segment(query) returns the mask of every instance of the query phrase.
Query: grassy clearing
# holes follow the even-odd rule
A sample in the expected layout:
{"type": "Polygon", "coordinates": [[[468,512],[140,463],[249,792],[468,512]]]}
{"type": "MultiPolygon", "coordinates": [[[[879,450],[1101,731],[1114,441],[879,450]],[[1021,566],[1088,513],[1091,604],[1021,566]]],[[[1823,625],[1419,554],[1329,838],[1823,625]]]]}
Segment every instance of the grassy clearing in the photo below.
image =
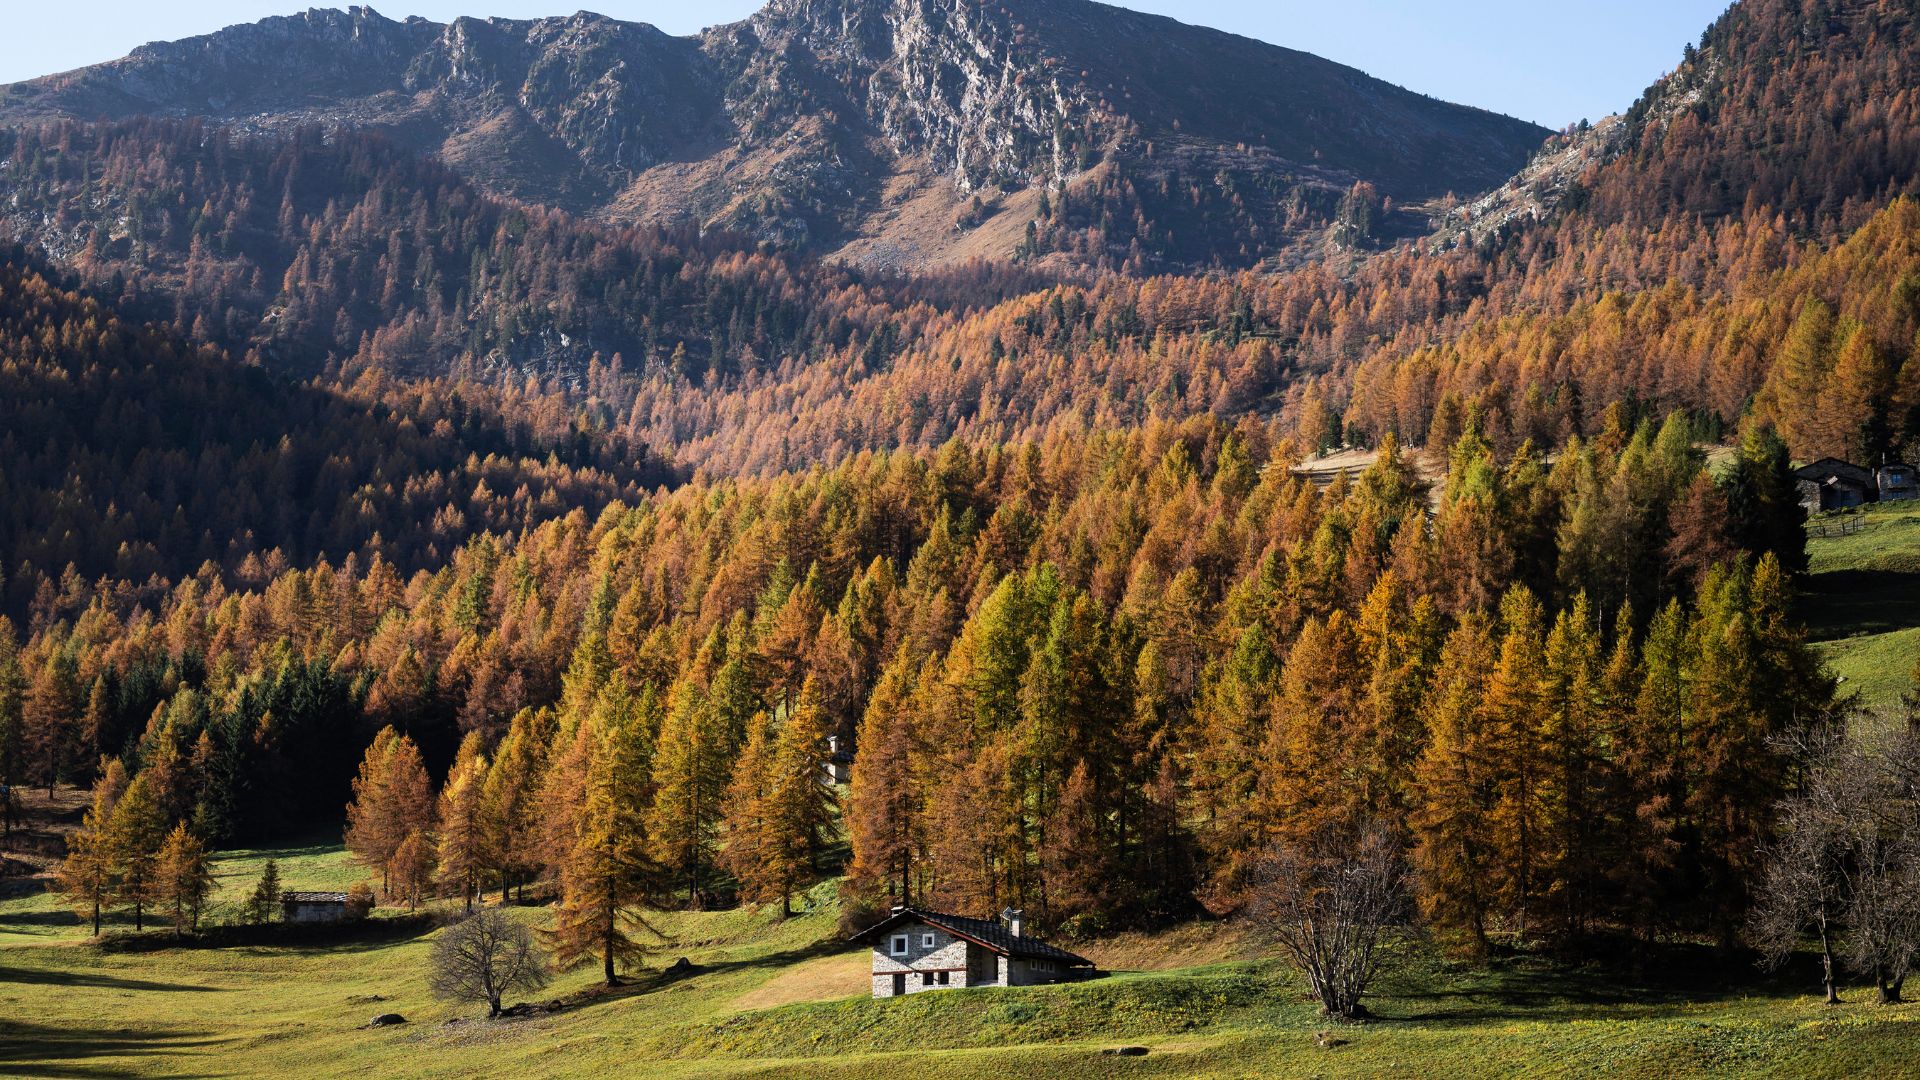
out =
{"type": "MultiPolygon", "coordinates": [[[[303,843],[217,855],[213,868],[217,886],[206,916],[214,923],[238,920],[238,910],[251,893],[268,859],[277,860],[283,888],[291,890],[342,890],[367,877],[340,846],[336,833],[332,840],[315,839],[303,843]]],[[[24,884],[0,899],[0,947],[34,941],[79,940],[90,930],[80,916],[37,883],[24,884]]],[[[132,929],[132,915],[115,912],[103,921],[109,929],[132,929]]]]}
{"type": "MultiPolygon", "coordinates": [[[[1808,547],[1812,572],[1801,607],[1820,655],[1843,680],[1842,690],[1858,693],[1862,704],[1871,712],[1884,714],[1896,708],[1902,695],[1913,689],[1910,676],[1916,656],[1920,656],[1920,502],[1876,504],[1858,512],[1859,531],[1846,535],[1810,535],[1808,547]]],[[[1810,525],[1811,529],[1845,520],[1841,515],[1824,515],[1810,525]]]]}
{"type": "MultiPolygon", "coordinates": [[[[566,973],[541,998],[572,996],[576,1006],[548,1015],[498,1022],[428,996],[423,969],[433,930],[377,920],[350,939],[323,945],[109,951],[82,942],[72,926],[0,939],[0,1074],[33,1076],[402,1075],[413,1077],[638,1075],[670,1077],[894,1077],[904,1071],[948,1077],[1135,1077],[1603,1075],[1671,1078],[1733,1074],[1814,1077],[1898,1072],[1920,1052],[1920,1007],[1819,1006],[1809,971],[1767,981],[1702,951],[1667,954],[1657,979],[1515,958],[1485,968],[1447,962],[1425,945],[1408,945],[1373,1005],[1381,1022],[1333,1032],[1343,1044],[1323,1049],[1315,1035],[1327,1027],[1289,972],[1260,958],[1233,929],[1200,924],[1086,945],[1108,964],[1139,969],[1068,987],[946,992],[878,1002],[865,997],[865,956],[835,944],[839,913],[832,882],[812,890],[790,921],[759,910],[657,914],[650,919],[662,936],[648,973],[614,994],[591,994],[592,971],[566,973]],[[387,1030],[360,1027],[376,1012],[402,1012],[412,1023],[387,1030]],[[660,970],[680,955],[698,965],[692,976],[668,978],[660,970]],[[1146,1058],[1111,1058],[1100,1051],[1125,1044],[1151,1047],[1146,1058]]],[[[289,881],[339,884],[354,872],[336,847],[279,850],[289,881]]],[[[222,894],[243,893],[269,852],[250,852],[225,860],[222,894]]],[[[516,916],[539,924],[545,909],[513,907],[516,916]]]]}

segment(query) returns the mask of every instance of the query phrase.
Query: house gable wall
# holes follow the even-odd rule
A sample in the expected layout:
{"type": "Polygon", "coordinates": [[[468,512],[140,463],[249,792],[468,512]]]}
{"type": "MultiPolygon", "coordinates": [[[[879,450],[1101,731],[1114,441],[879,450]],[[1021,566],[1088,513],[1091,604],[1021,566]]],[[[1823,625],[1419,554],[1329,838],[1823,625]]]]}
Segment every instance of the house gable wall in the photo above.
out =
{"type": "Polygon", "coordinates": [[[909,923],[887,933],[872,949],[872,986],[875,997],[894,997],[894,975],[904,975],[904,991],[909,994],[929,990],[979,985],[973,976],[983,968],[975,954],[991,954],[987,950],[925,923],[909,923]],[[892,946],[896,937],[906,937],[907,949],[903,955],[894,955],[892,946]],[[943,974],[947,982],[939,981],[943,974]]]}

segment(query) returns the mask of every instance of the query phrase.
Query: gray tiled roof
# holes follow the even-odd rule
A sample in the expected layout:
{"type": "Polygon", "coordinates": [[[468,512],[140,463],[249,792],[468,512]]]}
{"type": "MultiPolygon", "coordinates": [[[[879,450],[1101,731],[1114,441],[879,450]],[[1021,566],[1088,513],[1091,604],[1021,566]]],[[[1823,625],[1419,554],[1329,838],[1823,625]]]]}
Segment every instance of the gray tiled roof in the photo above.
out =
{"type": "Polygon", "coordinates": [[[850,942],[870,942],[903,922],[922,922],[946,930],[956,936],[976,943],[994,952],[1016,958],[1053,960],[1072,966],[1094,966],[1092,961],[1032,937],[1012,935],[999,920],[983,920],[912,908],[903,908],[895,911],[890,917],[852,937],[850,942]]]}
{"type": "Polygon", "coordinates": [[[350,894],[343,892],[323,892],[283,891],[280,895],[281,903],[301,903],[306,904],[337,903],[344,904],[350,901],[350,894]]]}

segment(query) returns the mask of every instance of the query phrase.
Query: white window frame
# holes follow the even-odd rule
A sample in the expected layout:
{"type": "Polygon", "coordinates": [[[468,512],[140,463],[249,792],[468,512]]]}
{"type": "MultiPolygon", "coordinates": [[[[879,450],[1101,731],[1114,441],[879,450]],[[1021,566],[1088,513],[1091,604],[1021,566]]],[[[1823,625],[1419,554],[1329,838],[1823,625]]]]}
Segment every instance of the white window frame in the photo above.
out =
{"type": "Polygon", "coordinates": [[[908,955],[910,948],[910,936],[903,934],[892,935],[890,946],[890,955],[898,957],[908,955]]]}
{"type": "Polygon", "coordinates": [[[937,938],[935,933],[930,932],[923,934],[922,943],[923,947],[931,949],[935,947],[937,943],[937,938]]]}

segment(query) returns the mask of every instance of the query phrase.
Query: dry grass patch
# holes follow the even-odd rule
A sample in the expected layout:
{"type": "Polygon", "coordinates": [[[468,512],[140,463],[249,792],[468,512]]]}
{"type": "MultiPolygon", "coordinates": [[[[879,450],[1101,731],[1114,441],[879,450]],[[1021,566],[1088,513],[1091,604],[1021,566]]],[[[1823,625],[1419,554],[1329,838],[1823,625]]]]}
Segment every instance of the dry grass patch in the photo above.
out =
{"type": "Polygon", "coordinates": [[[767,1008],[798,1003],[833,1000],[870,992],[871,960],[868,950],[862,949],[796,964],[732,1001],[732,1007],[741,1011],[767,1008]]]}
{"type": "Polygon", "coordinates": [[[1100,969],[1110,971],[1162,971],[1249,959],[1245,930],[1236,925],[1217,922],[1191,922],[1155,933],[1130,932],[1083,944],[1069,944],[1068,947],[1094,961],[1100,969]]]}

